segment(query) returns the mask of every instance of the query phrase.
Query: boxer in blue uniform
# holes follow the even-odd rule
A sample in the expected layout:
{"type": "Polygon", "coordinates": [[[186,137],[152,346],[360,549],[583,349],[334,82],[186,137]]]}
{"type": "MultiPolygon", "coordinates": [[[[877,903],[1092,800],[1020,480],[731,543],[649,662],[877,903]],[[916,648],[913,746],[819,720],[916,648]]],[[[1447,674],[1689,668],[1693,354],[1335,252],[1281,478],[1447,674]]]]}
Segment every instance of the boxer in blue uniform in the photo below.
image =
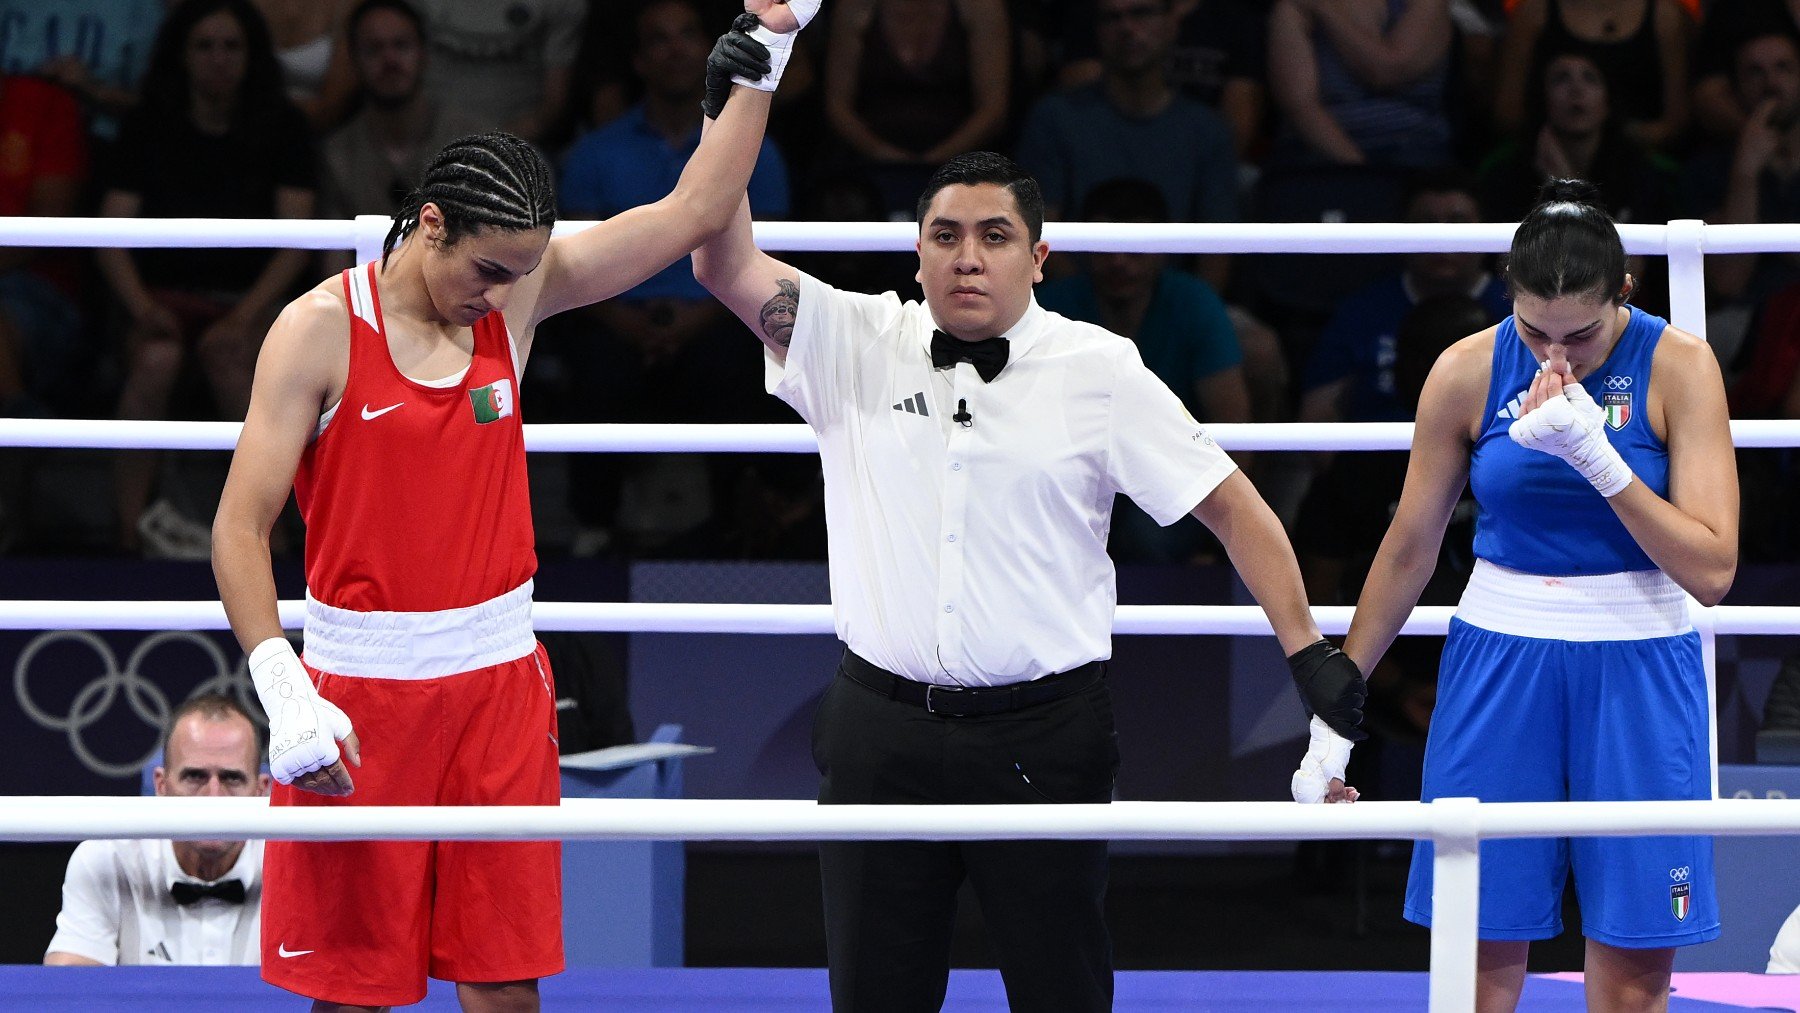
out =
{"type": "MultiPolygon", "coordinates": [[[[1710,606],[1723,598],[1737,562],[1738,488],[1721,372],[1704,341],[1626,303],[1633,286],[1617,232],[1587,183],[1553,180],[1515,235],[1507,265],[1514,315],[1446,350],[1424,387],[1405,490],[1361,596],[1344,650],[1364,673],[1378,664],[1433,570],[1446,522],[1467,479],[1478,502],[1475,570],[1451,623],[1425,759],[1423,797],[1472,796],[1487,801],[1710,799],[1708,708],[1700,644],[1688,618],[1684,592],[1710,606]]],[[[1478,1009],[1486,1013],[1516,1008],[1530,941],[1560,934],[1560,895],[1572,871],[1582,914],[1590,1010],[1665,1010],[1675,947],[1714,939],[1720,933],[1708,837],[1597,838],[1493,840],[1482,845],[1478,1009]]],[[[1422,842],[1415,852],[1405,911],[1408,920],[1431,924],[1432,847],[1422,842]]]]}

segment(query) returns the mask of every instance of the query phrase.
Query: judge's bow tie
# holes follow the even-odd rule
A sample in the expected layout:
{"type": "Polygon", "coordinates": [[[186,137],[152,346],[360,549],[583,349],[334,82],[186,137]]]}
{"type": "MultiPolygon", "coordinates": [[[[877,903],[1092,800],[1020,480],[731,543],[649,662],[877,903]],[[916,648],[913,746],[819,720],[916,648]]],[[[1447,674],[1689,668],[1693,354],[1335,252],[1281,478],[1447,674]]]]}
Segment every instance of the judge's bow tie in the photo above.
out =
{"type": "Polygon", "coordinates": [[[170,888],[171,897],[178,905],[187,906],[209,897],[235,904],[243,904],[246,899],[245,884],[240,880],[232,879],[209,884],[180,881],[174,882],[170,888]]]}
{"type": "Polygon", "coordinates": [[[958,361],[968,361],[974,366],[984,382],[991,382],[1001,371],[1008,361],[1009,349],[1008,338],[992,337],[975,341],[965,341],[934,329],[931,346],[933,368],[942,369],[953,367],[958,361]]]}

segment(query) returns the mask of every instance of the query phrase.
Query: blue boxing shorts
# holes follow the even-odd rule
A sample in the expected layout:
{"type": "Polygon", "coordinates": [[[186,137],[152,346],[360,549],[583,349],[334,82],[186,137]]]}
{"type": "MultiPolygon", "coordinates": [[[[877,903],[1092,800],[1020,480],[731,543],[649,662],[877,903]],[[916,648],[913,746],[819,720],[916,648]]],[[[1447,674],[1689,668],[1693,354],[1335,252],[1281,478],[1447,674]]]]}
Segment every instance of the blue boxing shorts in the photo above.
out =
{"type": "MultiPolygon", "coordinates": [[[[1557,579],[1521,574],[1481,561],[1449,630],[1425,757],[1422,799],[1465,796],[1488,802],[1710,799],[1712,795],[1707,693],[1699,638],[1688,623],[1680,591],[1660,571],[1557,579]]],[[[1536,940],[1561,934],[1560,906],[1566,878],[1573,870],[1585,937],[1621,948],[1659,948],[1707,942],[1721,934],[1709,836],[1488,839],[1480,845],[1479,937],[1486,940],[1536,940]]],[[[1404,912],[1407,920],[1430,926],[1434,846],[1422,840],[1415,847],[1404,912]]]]}

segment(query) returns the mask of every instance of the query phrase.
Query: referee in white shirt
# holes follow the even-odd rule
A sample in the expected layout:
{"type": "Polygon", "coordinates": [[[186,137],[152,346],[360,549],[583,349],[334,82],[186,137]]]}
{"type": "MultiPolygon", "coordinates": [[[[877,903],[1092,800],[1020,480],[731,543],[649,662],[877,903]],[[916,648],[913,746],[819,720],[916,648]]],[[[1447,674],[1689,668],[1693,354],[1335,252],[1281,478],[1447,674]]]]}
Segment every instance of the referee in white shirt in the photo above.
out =
{"type": "MultiPolygon", "coordinates": [[[[76,847],[65,874],[62,909],[44,962],[48,965],[256,965],[259,961],[263,841],[179,841],[159,840],[89,840],[76,847]]],[[[216,693],[194,697],[175,710],[165,734],[162,765],[152,773],[158,796],[255,796],[268,794],[269,776],[260,772],[260,737],[248,714],[236,701],[216,693]]]]}
{"type": "MultiPolygon", "coordinates": [[[[837,290],[757,251],[746,204],[733,227],[694,255],[696,277],[759,334],[767,349],[767,388],[795,408],[817,433],[825,478],[831,584],[837,633],[848,649],[817,714],[813,741],[823,803],[1108,803],[1119,762],[1105,673],[1117,590],[1105,544],[1115,493],[1123,492],[1163,525],[1191,512],[1216,533],[1291,656],[1307,707],[1348,737],[1360,737],[1361,678],[1349,660],[1323,642],[1309,614],[1294,554],[1274,513],[1124,337],[1041,310],[1031,294],[1045,259],[1042,195],[1035,181],[1001,155],[979,153],[957,157],[934,174],[918,204],[921,304],[837,290]]],[[[956,890],[967,877],[981,905],[1013,1010],[1108,1010],[1112,997],[1111,946],[1104,920],[1105,841],[828,843],[820,847],[833,1007],[839,1010],[937,1010],[944,999],[956,890]]],[[[1339,780],[1330,782],[1332,800],[1355,797],[1339,780]]]]}

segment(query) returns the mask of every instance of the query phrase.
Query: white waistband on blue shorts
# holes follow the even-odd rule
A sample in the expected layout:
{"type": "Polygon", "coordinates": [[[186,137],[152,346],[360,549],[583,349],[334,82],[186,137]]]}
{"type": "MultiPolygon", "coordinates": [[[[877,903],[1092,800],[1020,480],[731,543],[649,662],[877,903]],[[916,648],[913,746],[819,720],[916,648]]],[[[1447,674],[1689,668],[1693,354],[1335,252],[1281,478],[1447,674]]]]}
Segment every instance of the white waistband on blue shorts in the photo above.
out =
{"type": "Polygon", "coordinates": [[[531,619],[533,581],[528,580],[519,587],[476,605],[434,612],[354,611],[328,606],[307,595],[304,628],[304,660],[314,668],[337,675],[408,680],[438,678],[504,663],[530,655],[537,647],[531,619]]]}
{"type": "Polygon", "coordinates": [[[1454,615],[1475,627],[1513,636],[1574,641],[1611,641],[1652,639],[1683,634],[1693,629],[1685,592],[1661,570],[1631,571],[1607,574],[1559,576],[1529,575],[1479,558],[1454,615]]]}

